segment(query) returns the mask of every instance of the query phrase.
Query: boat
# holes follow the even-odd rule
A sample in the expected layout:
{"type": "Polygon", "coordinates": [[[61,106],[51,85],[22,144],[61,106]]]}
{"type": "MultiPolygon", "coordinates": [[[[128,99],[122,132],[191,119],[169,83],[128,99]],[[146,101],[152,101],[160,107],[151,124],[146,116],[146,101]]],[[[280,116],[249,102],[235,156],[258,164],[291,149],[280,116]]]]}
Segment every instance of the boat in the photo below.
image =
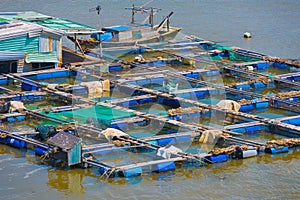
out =
{"type": "Polygon", "coordinates": [[[177,34],[182,28],[176,27],[170,27],[170,18],[173,14],[173,11],[168,14],[162,21],[160,24],[154,25],[153,20],[154,14],[162,9],[160,9],[151,7],[149,8],[134,6],[125,9],[132,10],[132,19],[130,24],[123,25],[119,25],[107,27],[103,27],[101,31],[98,31],[90,35],[90,38],[79,38],[68,36],[68,38],[76,44],[79,48],[84,53],[92,49],[99,48],[100,45],[102,49],[103,48],[124,47],[129,47],[136,46],[140,44],[157,43],[157,42],[168,41],[174,39],[177,34]],[[149,23],[135,23],[135,13],[149,13],[146,19],[146,21],[149,17],[149,23]]]}

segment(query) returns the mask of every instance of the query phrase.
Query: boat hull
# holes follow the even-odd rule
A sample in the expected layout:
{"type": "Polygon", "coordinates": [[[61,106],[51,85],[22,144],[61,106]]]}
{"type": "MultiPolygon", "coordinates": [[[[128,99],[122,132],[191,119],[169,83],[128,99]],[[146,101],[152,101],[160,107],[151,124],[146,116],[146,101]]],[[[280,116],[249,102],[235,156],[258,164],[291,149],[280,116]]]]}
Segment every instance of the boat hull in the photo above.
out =
{"type": "MultiPolygon", "coordinates": [[[[129,47],[136,46],[140,44],[157,43],[157,42],[168,41],[174,39],[178,33],[182,28],[171,27],[168,32],[163,32],[155,36],[148,38],[135,40],[120,42],[104,42],[106,41],[101,42],[102,48],[105,49],[103,48],[123,47],[129,47]]],[[[82,48],[83,49],[88,51],[94,49],[99,48],[99,41],[91,41],[78,39],[78,41],[82,48]]],[[[72,41],[72,38],[68,38],[71,39],[72,41]]]]}

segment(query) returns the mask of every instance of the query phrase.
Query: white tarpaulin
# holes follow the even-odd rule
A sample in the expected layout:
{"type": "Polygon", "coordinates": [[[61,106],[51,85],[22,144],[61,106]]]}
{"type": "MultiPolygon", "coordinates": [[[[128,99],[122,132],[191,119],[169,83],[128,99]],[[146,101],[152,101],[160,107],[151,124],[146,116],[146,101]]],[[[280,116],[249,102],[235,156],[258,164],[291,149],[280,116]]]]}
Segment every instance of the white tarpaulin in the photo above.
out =
{"type": "Polygon", "coordinates": [[[117,129],[111,128],[107,128],[107,129],[101,132],[101,135],[102,133],[109,142],[110,142],[114,139],[123,138],[128,138],[129,136],[129,135],[117,129]]]}
{"type": "Polygon", "coordinates": [[[182,150],[172,145],[167,147],[162,147],[157,150],[157,156],[160,156],[167,159],[170,159],[171,155],[174,154],[181,153],[182,151],[182,150]]]}
{"type": "Polygon", "coordinates": [[[235,111],[237,111],[235,112],[239,111],[240,107],[240,106],[241,105],[236,102],[232,100],[222,100],[215,106],[217,106],[223,109],[235,111]]]}

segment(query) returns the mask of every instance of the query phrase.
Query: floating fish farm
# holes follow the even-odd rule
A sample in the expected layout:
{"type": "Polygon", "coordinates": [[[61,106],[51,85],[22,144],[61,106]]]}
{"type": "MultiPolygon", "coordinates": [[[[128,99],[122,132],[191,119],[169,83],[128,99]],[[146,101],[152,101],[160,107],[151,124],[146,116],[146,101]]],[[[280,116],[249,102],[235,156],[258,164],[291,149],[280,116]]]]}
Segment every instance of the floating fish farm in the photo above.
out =
{"type": "Polygon", "coordinates": [[[166,173],[180,167],[203,167],[217,163],[269,154],[293,153],[300,146],[300,62],[282,59],[235,47],[225,46],[190,35],[181,41],[139,45],[133,48],[119,49],[105,49],[100,53],[98,48],[85,53],[86,62],[71,62],[63,68],[17,73],[2,74],[0,81],[1,86],[0,143],[35,153],[39,162],[55,166],[86,168],[92,168],[94,173],[103,178],[132,177],[156,173],[166,173]]]}

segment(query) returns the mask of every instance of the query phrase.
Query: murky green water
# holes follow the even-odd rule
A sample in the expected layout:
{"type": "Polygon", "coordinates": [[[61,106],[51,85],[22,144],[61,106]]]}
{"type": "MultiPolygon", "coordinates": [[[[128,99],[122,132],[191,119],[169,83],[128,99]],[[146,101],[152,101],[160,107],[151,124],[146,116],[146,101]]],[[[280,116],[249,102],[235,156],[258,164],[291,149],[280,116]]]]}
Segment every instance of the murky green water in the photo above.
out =
{"type": "MultiPolygon", "coordinates": [[[[205,167],[177,167],[175,171],[160,174],[144,175],[140,177],[129,179],[115,179],[105,180],[100,178],[96,169],[79,169],[65,170],[41,164],[32,151],[25,152],[0,144],[0,199],[115,199],[300,199],[300,186],[300,150],[291,150],[288,154],[271,155],[267,154],[243,160],[235,160],[205,167]]],[[[171,10],[175,11],[171,21],[172,25],[184,27],[183,33],[190,35],[195,35],[220,42],[225,45],[231,45],[253,50],[270,55],[289,58],[300,58],[299,51],[299,17],[300,2],[291,0],[241,1],[196,1],[192,0],[184,1],[164,1],[159,0],[151,2],[152,6],[163,8],[163,12],[157,14],[157,23],[171,10]],[[242,36],[245,31],[250,31],[253,36],[250,40],[245,40],[242,36]]],[[[126,0],[122,1],[114,0],[92,1],[72,0],[63,1],[49,0],[43,2],[35,0],[13,1],[1,0],[0,11],[24,11],[33,10],[54,16],[71,19],[94,26],[120,24],[129,22],[130,13],[122,9],[134,3],[138,5],[147,3],[138,1],[134,2],[126,0]],[[97,13],[87,11],[98,5],[102,6],[100,21],[97,13]]],[[[246,138],[261,141],[282,137],[266,133],[247,135],[246,138]]],[[[12,129],[34,127],[39,121],[31,120],[30,122],[10,124],[12,129]]],[[[283,112],[271,111],[275,114],[290,116],[283,112]]],[[[223,79],[222,83],[233,83],[231,79],[223,79]]],[[[31,106],[41,107],[46,106],[43,102],[31,106]]],[[[268,73],[279,74],[282,72],[269,70],[268,73]]],[[[146,131],[132,134],[140,135],[150,133],[146,131]]],[[[15,86],[9,89],[20,91],[19,87],[15,86]]],[[[262,90],[262,94],[275,91],[262,90]]],[[[127,159],[135,157],[131,154],[127,159]]],[[[114,98],[122,97],[115,94],[114,98]]],[[[160,109],[155,108],[153,112],[160,109]]],[[[194,148],[193,144],[189,148],[194,148]]]]}

